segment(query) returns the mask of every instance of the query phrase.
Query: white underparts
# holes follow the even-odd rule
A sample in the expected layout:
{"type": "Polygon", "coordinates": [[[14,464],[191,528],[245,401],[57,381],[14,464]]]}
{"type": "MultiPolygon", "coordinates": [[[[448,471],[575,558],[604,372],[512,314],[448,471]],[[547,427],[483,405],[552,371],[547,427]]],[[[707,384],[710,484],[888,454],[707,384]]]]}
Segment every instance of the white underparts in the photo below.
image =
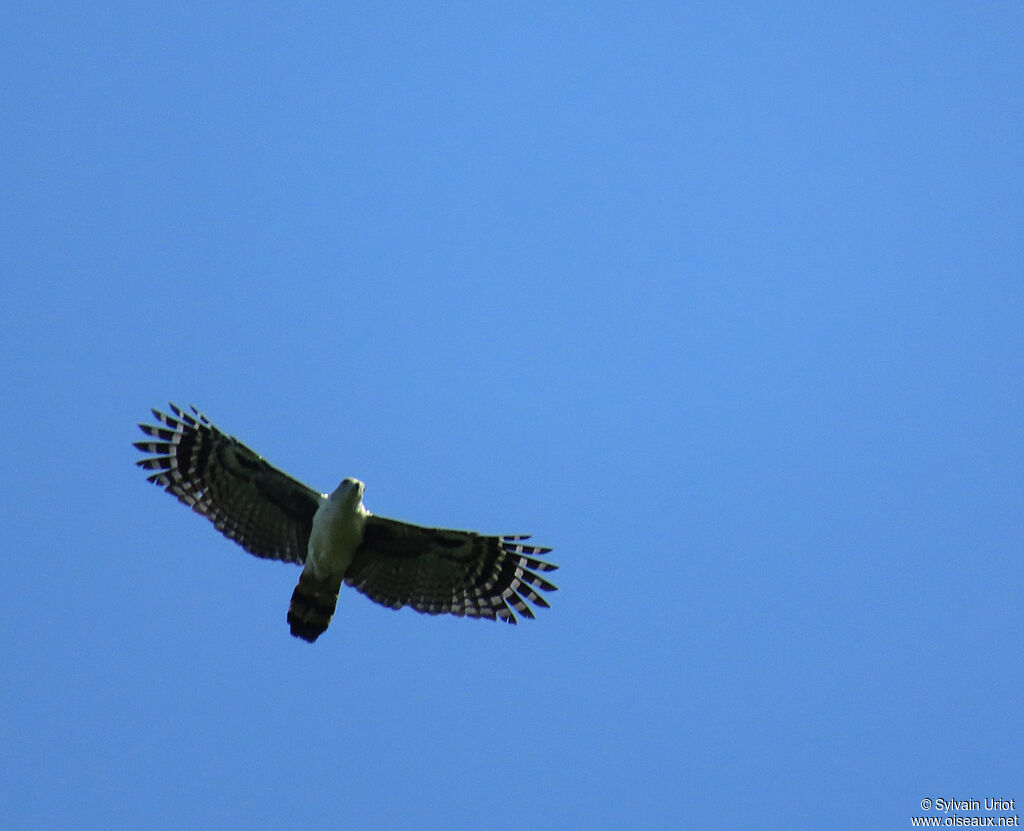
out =
{"type": "Polygon", "coordinates": [[[313,518],[312,528],[308,544],[305,571],[311,571],[315,579],[322,580],[330,576],[343,577],[352,561],[355,552],[362,541],[367,512],[361,501],[361,494],[353,488],[350,492],[339,494],[340,488],[328,497],[322,497],[320,505],[313,518]]]}

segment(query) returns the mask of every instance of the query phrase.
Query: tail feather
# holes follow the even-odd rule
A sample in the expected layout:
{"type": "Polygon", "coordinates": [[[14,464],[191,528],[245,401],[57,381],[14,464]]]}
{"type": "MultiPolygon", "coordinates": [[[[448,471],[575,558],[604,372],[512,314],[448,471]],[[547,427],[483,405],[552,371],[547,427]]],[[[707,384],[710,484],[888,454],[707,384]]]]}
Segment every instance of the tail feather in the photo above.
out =
{"type": "Polygon", "coordinates": [[[340,577],[329,577],[319,580],[310,572],[303,570],[292,596],[287,618],[293,636],[312,642],[327,629],[336,608],[339,590],[342,582],[340,577]]]}

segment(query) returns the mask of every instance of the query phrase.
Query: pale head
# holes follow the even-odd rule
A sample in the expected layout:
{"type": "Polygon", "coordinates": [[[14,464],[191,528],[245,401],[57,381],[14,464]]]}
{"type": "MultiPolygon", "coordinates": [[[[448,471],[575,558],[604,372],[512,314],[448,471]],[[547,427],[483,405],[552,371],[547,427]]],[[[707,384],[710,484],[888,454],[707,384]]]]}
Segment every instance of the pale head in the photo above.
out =
{"type": "Polygon", "coordinates": [[[361,502],[365,487],[364,483],[357,479],[349,477],[344,479],[330,495],[329,499],[333,502],[340,502],[344,504],[357,505],[361,502]]]}

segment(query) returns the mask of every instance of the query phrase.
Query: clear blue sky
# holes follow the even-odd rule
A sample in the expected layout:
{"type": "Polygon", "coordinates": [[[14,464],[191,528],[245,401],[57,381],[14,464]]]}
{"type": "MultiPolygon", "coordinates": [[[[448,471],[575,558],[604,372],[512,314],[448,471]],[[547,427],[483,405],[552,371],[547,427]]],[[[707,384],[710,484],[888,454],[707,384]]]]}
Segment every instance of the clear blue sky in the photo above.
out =
{"type": "Polygon", "coordinates": [[[904,829],[924,797],[1024,799],[1022,625],[1024,522],[1024,8],[1018,2],[690,4],[686,3],[5,4],[0,29],[0,317],[2,577],[0,824],[5,828],[281,829],[620,828],[904,829]],[[333,627],[312,647],[290,637],[284,618],[298,569],[254,559],[150,484],[134,466],[135,422],[169,399],[195,405],[279,466],[322,491],[359,476],[371,511],[424,524],[536,535],[562,567],[551,609],[517,627],[388,611],[346,588],[333,627]]]}

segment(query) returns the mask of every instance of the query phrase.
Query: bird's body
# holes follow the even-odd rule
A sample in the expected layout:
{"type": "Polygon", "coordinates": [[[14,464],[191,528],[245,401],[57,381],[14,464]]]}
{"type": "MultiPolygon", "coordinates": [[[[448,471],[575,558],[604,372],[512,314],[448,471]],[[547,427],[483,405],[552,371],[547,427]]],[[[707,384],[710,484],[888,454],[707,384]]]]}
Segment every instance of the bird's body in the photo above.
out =
{"type": "Polygon", "coordinates": [[[344,575],[351,563],[356,550],[362,542],[365,523],[369,513],[361,502],[365,488],[364,483],[347,477],[329,496],[322,496],[319,506],[313,517],[304,570],[310,571],[315,578],[322,579],[334,575],[344,575]]]}
{"type": "Polygon", "coordinates": [[[330,494],[319,493],[279,470],[236,439],[221,432],[193,407],[191,415],[172,405],[173,416],[152,410],[160,425],[138,425],[152,440],[134,443],[139,450],[156,456],[139,460],[138,465],[154,472],[147,478],[211,521],[218,530],[256,556],[304,565],[289,608],[288,621],[293,635],[312,642],[329,626],[343,581],[377,602],[396,609],[407,605],[424,614],[447,613],[516,623],[515,611],[531,619],[534,615],[526,601],[543,608],[549,605],[539,593],[557,588],[537,574],[558,568],[535,557],[552,550],[524,544],[522,535],[491,536],[465,531],[424,527],[376,516],[363,506],[364,484],[348,477],[330,494]]]}
{"type": "Polygon", "coordinates": [[[345,575],[362,540],[368,512],[362,503],[363,483],[347,477],[330,495],[321,495],[320,503],[313,517],[304,567],[290,604],[287,620],[294,635],[312,641],[327,628],[335,610],[338,594],[345,575]]]}

